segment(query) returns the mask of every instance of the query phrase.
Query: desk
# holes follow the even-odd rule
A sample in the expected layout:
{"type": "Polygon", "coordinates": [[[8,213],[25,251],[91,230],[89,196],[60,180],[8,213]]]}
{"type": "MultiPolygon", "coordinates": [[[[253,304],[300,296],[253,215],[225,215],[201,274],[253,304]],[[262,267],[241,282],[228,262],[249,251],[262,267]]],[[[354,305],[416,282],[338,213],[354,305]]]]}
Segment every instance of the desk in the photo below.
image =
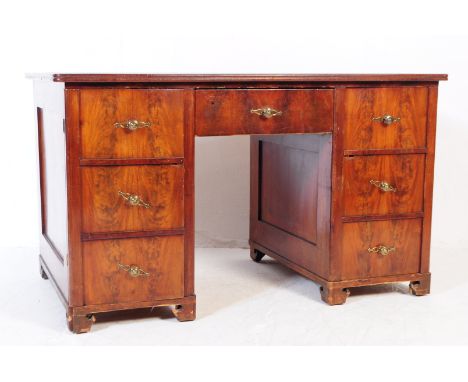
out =
{"type": "Polygon", "coordinates": [[[54,74],[33,76],[37,117],[41,198],[41,227],[40,270],[42,277],[50,279],[67,309],[69,329],[77,333],[90,331],[96,313],[156,306],[171,306],[179,321],[194,320],[196,303],[194,288],[194,137],[203,136],[251,134],[251,176],[250,235],[251,258],[258,262],[267,255],[320,285],[322,300],[331,305],[345,303],[350,287],[407,281],[413,294],[424,295],[430,291],[429,257],[438,81],[448,79],[442,74],[404,75],[183,75],[54,74]]]}

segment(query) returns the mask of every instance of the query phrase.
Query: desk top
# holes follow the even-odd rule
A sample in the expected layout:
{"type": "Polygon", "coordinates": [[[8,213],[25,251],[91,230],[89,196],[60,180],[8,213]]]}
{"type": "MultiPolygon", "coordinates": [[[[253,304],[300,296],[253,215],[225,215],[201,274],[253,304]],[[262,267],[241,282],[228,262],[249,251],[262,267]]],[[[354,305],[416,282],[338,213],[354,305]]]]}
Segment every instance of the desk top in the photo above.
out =
{"type": "Polygon", "coordinates": [[[269,83],[273,82],[277,83],[310,82],[431,82],[447,80],[448,74],[86,74],[70,73],[66,74],[54,73],[40,73],[38,74],[28,74],[27,77],[32,79],[58,82],[77,83],[118,83],[122,82],[157,83],[224,83],[228,82],[235,83],[269,83]]]}

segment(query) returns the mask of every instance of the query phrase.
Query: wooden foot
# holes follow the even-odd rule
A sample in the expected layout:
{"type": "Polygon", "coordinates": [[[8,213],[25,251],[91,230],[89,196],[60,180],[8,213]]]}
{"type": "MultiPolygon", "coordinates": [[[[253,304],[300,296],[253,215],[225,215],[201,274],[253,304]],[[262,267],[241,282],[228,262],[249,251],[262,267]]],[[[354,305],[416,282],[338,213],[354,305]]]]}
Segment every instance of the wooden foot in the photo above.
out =
{"type": "Polygon", "coordinates": [[[40,276],[43,278],[41,279],[47,280],[48,278],[48,276],[44,269],[42,265],[41,264],[39,270],[40,272],[40,276]]]}
{"type": "Polygon", "coordinates": [[[320,289],[321,297],[323,301],[330,305],[340,305],[345,303],[347,298],[350,294],[349,289],[345,288],[334,288],[326,286],[321,286],[320,289]]]}
{"type": "Polygon", "coordinates": [[[186,303],[182,305],[176,305],[172,310],[173,314],[174,314],[178,321],[182,322],[187,321],[191,321],[195,320],[196,316],[196,304],[194,303],[186,303]]]}
{"type": "Polygon", "coordinates": [[[429,274],[422,279],[418,281],[414,281],[410,282],[409,286],[410,292],[413,295],[418,296],[422,296],[426,295],[430,293],[430,289],[431,275],[429,274]]]}
{"type": "Polygon", "coordinates": [[[256,262],[260,262],[265,255],[265,254],[256,249],[251,248],[250,251],[250,256],[252,260],[256,262]]]}
{"type": "Polygon", "coordinates": [[[67,316],[68,326],[69,330],[76,334],[85,333],[89,332],[93,323],[95,322],[95,316],[91,314],[89,315],[73,315],[72,313],[68,313],[67,316]]]}

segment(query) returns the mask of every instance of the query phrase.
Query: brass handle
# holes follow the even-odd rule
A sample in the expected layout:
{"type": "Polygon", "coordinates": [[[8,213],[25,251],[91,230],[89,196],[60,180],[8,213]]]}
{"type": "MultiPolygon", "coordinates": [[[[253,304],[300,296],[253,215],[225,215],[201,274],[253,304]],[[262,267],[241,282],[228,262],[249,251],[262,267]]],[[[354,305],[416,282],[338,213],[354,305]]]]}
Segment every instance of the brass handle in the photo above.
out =
{"type": "Polygon", "coordinates": [[[282,115],[282,111],[279,111],[269,107],[265,107],[257,109],[252,109],[251,108],[250,113],[256,114],[260,116],[268,119],[276,116],[280,116],[282,115]]]}
{"type": "Polygon", "coordinates": [[[377,253],[383,256],[387,256],[388,255],[392,252],[396,250],[396,248],[394,247],[388,247],[381,245],[378,246],[369,248],[368,247],[368,252],[371,253],[377,253]]]}
{"type": "Polygon", "coordinates": [[[133,131],[139,128],[151,127],[151,122],[146,122],[135,120],[128,120],[124,122],[118,122],[114,123],[114,127],[116,128],[120,128],[127,129],[131,131],[133,131]]]}
{"type": "Polygon", "coordinates": [[[149,273],[144,271],[136,265],[126,265],[119,263],[118,262],[118,267],[123,270],[127,272],[132,277],[137,278],[135,277],[145,276],[149,276],[149,273]]]}
{"type": "Polygon", "coordinates": [[[401,118],[400,117],[396,117],[388,114],[386,115],[385,115],[377,117],[373,117],[372,120],[375,121],[379,121],[385,125],[390,125],[395,122],[399,122],[401,118]]]}
{"type": "Polygon", "coordinates": [[[385,192],[395,192],[398,190],[393,186],[388,183],[389,182],[382,181],[370,180],[370,183],[375,186],[379,188],[381,190],[385,192]]]}
{"type": "Polygon", "coordinates": [[[130,205],[135,206],[142,206],[146,208],[150,208],[151,206],[150,204],[145,202],[137,195],[133,195],[129,193],[121,192],[123,191],[118,191],[118,194],[130,204],[130,205]]]}

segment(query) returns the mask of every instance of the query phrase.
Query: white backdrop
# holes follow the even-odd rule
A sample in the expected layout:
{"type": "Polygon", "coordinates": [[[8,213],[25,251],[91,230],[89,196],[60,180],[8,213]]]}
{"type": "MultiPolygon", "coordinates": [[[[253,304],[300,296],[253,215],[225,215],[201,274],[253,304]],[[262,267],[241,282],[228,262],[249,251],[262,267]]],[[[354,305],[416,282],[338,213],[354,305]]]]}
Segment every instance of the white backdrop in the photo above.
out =
{"type": "MultiPolygon", "coordinates": [[[[70,2],[45,0],[33,2],[17,0],[0,4],[1,67],[0,98],[0,247],[35,247],[38,243],[38,208],[35,129],[31,82],[25,79],[24,73],[31,72],[256,73],[449,73],[449,81],[440,85],[434,208],[433,245],[449,248],[468,248],[467,222],[468,152],[468,28],[462,2],[450,1],[319,1],[203,1],[88,1],[70,2]]],[[[248,139],[244,137],[198,139],[196,144],[197,240],[199,245],[241,246],[246,244],[248,232],[248,139]]]]}

